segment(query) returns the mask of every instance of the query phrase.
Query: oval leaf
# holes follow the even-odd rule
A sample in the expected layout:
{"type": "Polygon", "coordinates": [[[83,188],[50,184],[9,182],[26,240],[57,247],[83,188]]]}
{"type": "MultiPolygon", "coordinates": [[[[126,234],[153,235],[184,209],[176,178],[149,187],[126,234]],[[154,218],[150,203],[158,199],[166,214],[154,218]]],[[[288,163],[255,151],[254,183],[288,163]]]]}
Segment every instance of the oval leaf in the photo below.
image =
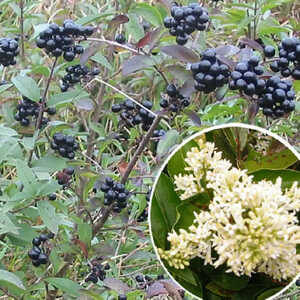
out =
{"type": "Polygon", "coordinates": [[[31,78],[27,76],[23,76],[19,75],[12,79],[12,81],[21,94],[26,97],[36,102],[40,101],[40,89],[35,81],[31,78]]]}
{"type": "Polygon", "coordinates": [[[8,287],[6,286],[6,282],[7,283],[11,284],[21,289],[25,290],[25,288],[21,280],[14,274],[5,270],[0,270],[0,286],[8,287]]]}
{"type": "Polygon", "coordinates": [[[197,54],[191,50],[183,46],[177,45],[173,45],[169,46],[165,46],[161,48],[161,51],[166,54],[182,61],[187,62],[195,62],[199,61],[199,58],[197,54]]]}

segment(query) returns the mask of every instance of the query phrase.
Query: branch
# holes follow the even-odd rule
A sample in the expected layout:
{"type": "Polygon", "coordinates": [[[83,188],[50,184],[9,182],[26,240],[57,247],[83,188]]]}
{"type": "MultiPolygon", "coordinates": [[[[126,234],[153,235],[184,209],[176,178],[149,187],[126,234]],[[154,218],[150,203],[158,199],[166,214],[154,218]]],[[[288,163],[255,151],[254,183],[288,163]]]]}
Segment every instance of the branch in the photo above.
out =
{"type": "MultiPolygon", "coordinates": [[[[128,165],[124,174],[122,177],[121,182],[123,184],[125,184],[127,180],[139,157],[144,150],[144,149],[152,136],[154,131],[163,117],[163,113],[161,111],[160,113],[156,118],[152,124],[146,135],[143,138],[140,144],[128,165]]],[[[98,223],[97,222],[93,228],[93,235],[94,235],[102,228],[109,216],[113,206],[113,204],[111,204],[111,205],[103,210],[103,214],[98,223]]]]}
{"type": "Polygon", "coordinates": [[[21,58],[23,62],[25,59],[24,42],[24,5],[23,0],[20,0],[20,9],[21,13],[20,22],[21,40],[21,58]]]}
{"type": "Polygon", "coordinates": [[[42,98],[42,102],[41,103],[38,117],[36,121],[35,128],[38,129],[40,128],[41,123],[45,107],[46,107],[46,99],[47,95],[50,85],[51,80],[53,76],[55,66],[57,62],[58,58],[56,57],[52,66],[51,70],[44,93],[42,98]]]}

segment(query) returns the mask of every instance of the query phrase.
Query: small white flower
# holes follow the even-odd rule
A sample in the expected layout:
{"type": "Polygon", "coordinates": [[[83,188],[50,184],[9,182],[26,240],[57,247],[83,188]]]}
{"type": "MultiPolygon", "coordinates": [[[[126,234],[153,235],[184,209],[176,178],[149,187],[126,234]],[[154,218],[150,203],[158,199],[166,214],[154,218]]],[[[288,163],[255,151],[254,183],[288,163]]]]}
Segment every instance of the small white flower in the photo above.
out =
{"type": "Polygon", "coordinates": [[[210,264],[217,267],[225,263],[228,268],[226,272],[232,272],[238,276],[245,275],[250,276],[254,273],[259,272],[265,273],[277,280],[284,280],[296,276],[300,271],[300,255],[296,255],[296,245],[300,243],[300,228],[296,214],[300,207],[300,190],[295,182],[290,189],[283,191],[281,178],[277,178],[275,183],[265,180],[255,183],[252,177],[247,175],[247,170],[240,170],[232,166],[229,161],[222,159],[220,152],[216,152],[214,144],[206,142],[201,137],[198,141],[199,148],[193,148],[188,152],[185,160],[188,165],[185,170],[192,172],[187,175],[178,174],[175,178],[176,190],[183,192],[181,196],[182,201],[209,188],[213,191],[213,198],[210,203],[207,211],[201,211],[195,214],[194,223],[186,230],[180,229],[178,234],[174,231],[167,236],[171,246],[170,250],[158,249],[162,259],[166,259],[170,266],[181,269],[189,265],[189,261],[196,257],[201,257],[205,264],[210,264]],[[212,249],[218,254],[218,258],[214,258],[211,254],[212,249]]]}

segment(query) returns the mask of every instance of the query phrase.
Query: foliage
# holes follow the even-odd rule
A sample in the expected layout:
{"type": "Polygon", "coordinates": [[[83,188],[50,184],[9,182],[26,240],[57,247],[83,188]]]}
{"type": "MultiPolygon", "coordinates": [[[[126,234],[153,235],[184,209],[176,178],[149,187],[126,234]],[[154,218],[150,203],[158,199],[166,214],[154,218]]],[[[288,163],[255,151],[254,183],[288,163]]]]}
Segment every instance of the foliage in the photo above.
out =
{"type": "MultiPolygon", "coordinates": [[[[5,0],[0,2],[0,38],[19,36],[20,53],[15,66],[0,66],[0,117],[0,167],[1,171],[0,188],[0,295],[6,295],[12,299],[55,299],[59,297],[87,299],[116,299],[119,293],[127,293],[127,299],[143,299],[147,296],[166,294],[180,297],[177,286],[156,279],[162,272],[151,247],[147,222],[138,222],[139,216],[147,215],[146,194],[150,191],[156,172],[172,149],[186,137],[208,126],[236,121],[255,124],[269,129],[287,138],[292,144],[297,145],[299,121],[299,100],[294,112],[284,118],[268,121],[250,101],[224,87],[209,95],[195,92],[190,67],[191,63],[199,60],[201,51],[209,47],[218,48],[224,62],[230,65],[241,56],[247,56],[253,49],[262,54],[255,41],[258,37],[267,44],[272,44],[300,30],[296,2],[285,0],[260,0],[243,3],[236,1],[204,2],[211,17],[209,30],[193,35],[186,47],[178,46],[163,25],[164,18],[169,15],[170,1],[108,1],[104,0],[68,1],[5,0]],[[71,63],[61,57],[56,60],[36,45],[37,37],[53,22],[62,25],[65,19],[72,19],[78,25],[95,27],[94,34],[80,43],[86,50],[71,63]],[[143,100],[151,100],[156,118],[151,129],[144,130],[138,126],[132,127],[111,110],[112,105],[120,103],[128,97],[140,107],[143,100]],[[127,208],[120,213],[113,213],[104,204],[104,194],[99,188],[107,176],[124,183],[131,194],[127,208]],[[191,99],[189,107],[178,113],[166,112],[159,104],[167,84],[173,82],[180,88],[180,92],[191,99]],[[55,233],[54,239],[46,243],[46,250],[50,261],[47,266],[33,267],[27,254],[32,245],[31,240],[40,233],[55,233]],[[44,110],[25,127],[14,119],[24,96],[44,109],[56,108],[56,115],[47,114],[47,122],[42,124],[44,110]],[[61,82],[66,73],[66,68],[78,64],[99,69],[100,73],[76,84],[66,92],[61,92],[61,82]],[[50,145],[54,134],[59,132],[75,137],[79,147],[74,160],[68,160],[52,150],[50,145]],[[99,280],[97,284],[90,284],[85,281],[95,260],[109,263],[111,269],[106,272],[108,281],[99,280]],[[74,167],[75,173],[64,186],[58,183],[66,167],[74,167]],[[151,276],[152,280],[141,288],[133,278],[140,273],[151,276]],[[114,37],[120,33],[125,34],[126,44],[118,44],[114,37]],[[240,39],[248,37],[245,50],[238,49],[240,39]],[[164,130],[165,135],[154,137],[154,129],[164,130]],[[56,195],[56,200],[50,200],[52,194],[56,195]]],[[[269,166],[252,166],[253,171],[259,179],[269,166]]],[[[194,286],[193,274],[177,274],[182,277],[188,276],[190,285],[194,286]]],[[[217,295],[212,285],[207,293],[211,299],[217,295]]],[[[288,172],[286,182],[293,179],[294,173],[288,172]]],[[[294,81],[294,88],[300,92],[299,81],[294,81]]],[[[184,5],[194,1],[180,1],[184,5]]]]}

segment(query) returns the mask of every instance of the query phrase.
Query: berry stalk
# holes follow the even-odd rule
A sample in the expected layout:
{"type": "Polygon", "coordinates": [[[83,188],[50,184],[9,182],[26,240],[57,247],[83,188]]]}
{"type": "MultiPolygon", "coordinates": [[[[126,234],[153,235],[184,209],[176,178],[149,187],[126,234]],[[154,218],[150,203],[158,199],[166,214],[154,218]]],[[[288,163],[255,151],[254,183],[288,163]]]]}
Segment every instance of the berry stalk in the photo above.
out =
{"type": "MultiPolygon", "coordinates": [[[[120,182],[123,184],[125,184],[127,180],[139,157],[148,143],[153,134],[154,131],[163,117],[163,113],[161,112],[155,119],[147,133],[144,137],[127,167],[125,172],[120,182]]],[[[103,210],[102,216],[98,223],[94,224],[93,229],[93,235],[95,235],[103,226],[108,218],[113,206],[113,204],[111,204],[111,205],[103,210]]]]}

